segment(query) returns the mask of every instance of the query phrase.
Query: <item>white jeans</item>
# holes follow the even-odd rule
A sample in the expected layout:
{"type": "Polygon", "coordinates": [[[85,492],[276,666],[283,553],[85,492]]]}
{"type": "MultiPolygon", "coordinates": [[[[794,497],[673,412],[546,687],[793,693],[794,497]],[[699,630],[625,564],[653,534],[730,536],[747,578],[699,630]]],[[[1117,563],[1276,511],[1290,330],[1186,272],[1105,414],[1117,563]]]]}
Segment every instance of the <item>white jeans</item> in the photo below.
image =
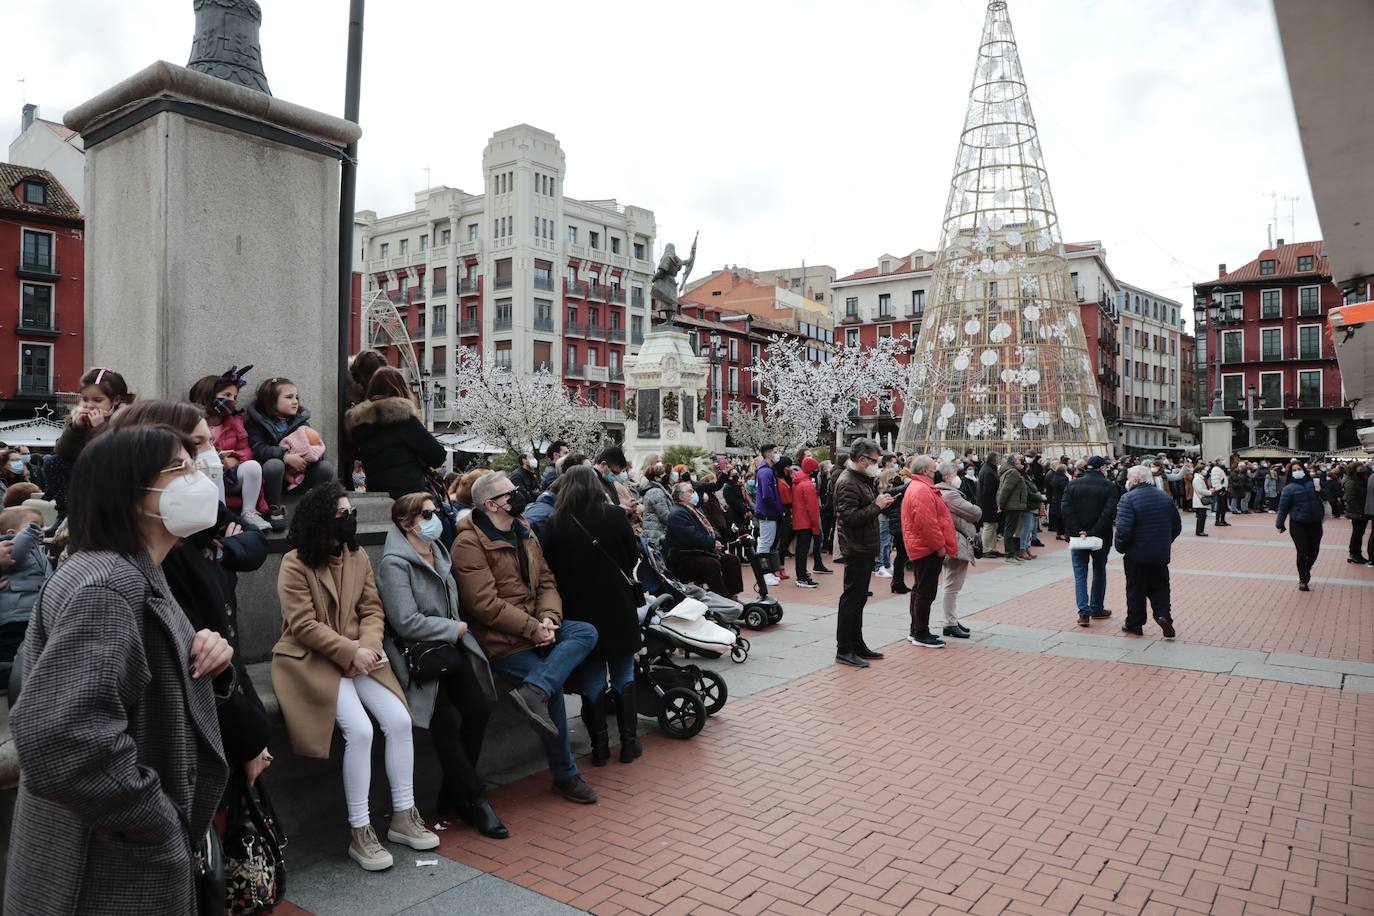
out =
{"type": "Polygon", "coordinates": [[[943,607],[945,616],[946,626],[955,626],[959,621],[956,606],[958,595],[964,585],[971,563],[947,557],[943,563],[946,574],[946,580],[943,593],[943,607]]]}
{"type": "Polygon", "coordinates": [[[376,717],[385,736],[385,764],[392,795],[392,812],[403,812],[414,806],[412,721],[404,703],[382,684],[368,675],[355,678],[341,677],[336,712],[336,721],[345,741],[343,768],[344,788],[350,826],[356,830],[370,823],[368,808],[373,727],[368,712],[376,717]]]}
{"type": "Polygon", "coordinates": [[[262,487],[262,466],[257,460],[249,460],[240,463],[237,467],[237,476],[239,489],[242,496],[242,511],[257,511],[258,503],[262,487]]]}

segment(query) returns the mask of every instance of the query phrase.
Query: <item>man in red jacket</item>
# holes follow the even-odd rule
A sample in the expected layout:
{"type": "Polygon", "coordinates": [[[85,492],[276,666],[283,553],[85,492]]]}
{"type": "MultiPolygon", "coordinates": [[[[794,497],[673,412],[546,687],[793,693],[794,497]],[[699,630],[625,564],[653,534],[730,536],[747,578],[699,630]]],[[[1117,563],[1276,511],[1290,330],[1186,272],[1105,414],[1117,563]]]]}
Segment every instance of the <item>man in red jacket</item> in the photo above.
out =
{"type": "Polygon", "coordinates": [[[911,461],[912,479],[904,494],[901,507],[901,529],[908,556],[914,568],[915,579],[910,598],[911,629],[908,642],[918,647],[943,648],[945,643],[929,631],[930,612],[937,593],[944,557],[958,555],[957,535],[949,509],[935,485],[934,474],[938,463],[932,456],[920,455],[911,461]]]}

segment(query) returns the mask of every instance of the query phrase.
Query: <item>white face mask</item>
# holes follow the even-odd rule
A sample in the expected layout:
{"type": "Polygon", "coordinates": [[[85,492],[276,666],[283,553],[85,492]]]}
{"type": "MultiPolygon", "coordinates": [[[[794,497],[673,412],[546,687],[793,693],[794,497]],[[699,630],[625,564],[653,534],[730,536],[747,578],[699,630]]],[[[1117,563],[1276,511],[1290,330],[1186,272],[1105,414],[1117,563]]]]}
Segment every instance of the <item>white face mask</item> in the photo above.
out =
{"type": "Polygon", "coordinates": [[[218,518],[219,499],[214,482],[203,474],[197,473],[193,475],[178,477],[165,488],[144,488],[150,492],[157,492],[161,494],[158,501],[159,514],[152,516],[161,520],[168,533],[179,538],[185,538],[213,526],[218,518]]]}
{"type": "Polygon", "coordinates": [[[877,478],[880,474],[879,466],[875,463],[870,463],[865,470],[866,476],[873,478],[877,478]]]}
{"type": "Polygon", "coordinates": [[[1292,474],[1293,479],[1300,480],[1306,478],[1306,472],[1301,470],[1294,470],[1292,474]]]}

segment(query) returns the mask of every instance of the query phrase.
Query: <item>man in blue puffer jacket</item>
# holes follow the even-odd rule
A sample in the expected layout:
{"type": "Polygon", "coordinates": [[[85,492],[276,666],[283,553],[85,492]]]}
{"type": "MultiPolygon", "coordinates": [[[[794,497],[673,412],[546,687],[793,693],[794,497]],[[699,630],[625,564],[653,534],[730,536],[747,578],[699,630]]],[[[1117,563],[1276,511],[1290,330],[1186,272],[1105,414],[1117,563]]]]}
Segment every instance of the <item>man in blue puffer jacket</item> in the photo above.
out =
{"type": "Polygon", "coordinates": [[[1289,481],[1280,494],[1276,524],[1277,531],[1284,532],[1286,522],[1296,550],[1296,561],[1299,579],[1299,591],[1309,591],[1310,571],[1319,553],[1325,512],[1325,507],[1305,467],[1298,462],[1293,462],[1289,469],[1289,481]]]}
{"type": "Polygon", "coordinates": [[[1175,636],[1171,612],[1168,564],[1171,558],[1171,543],[1181,534],[1182,524],[1178,510],[1171,498],[1152,483],[1152,472],[1147,466],[1137,465],[1129,469],[1126,482],[1127,491],[1117,504],[1115,547],[1123,556],[1127,606],[1126,619],[1121,631],[1135,635],[1143,635],[1147,597],[1155,620],[1167,639],[1175,636]]]}

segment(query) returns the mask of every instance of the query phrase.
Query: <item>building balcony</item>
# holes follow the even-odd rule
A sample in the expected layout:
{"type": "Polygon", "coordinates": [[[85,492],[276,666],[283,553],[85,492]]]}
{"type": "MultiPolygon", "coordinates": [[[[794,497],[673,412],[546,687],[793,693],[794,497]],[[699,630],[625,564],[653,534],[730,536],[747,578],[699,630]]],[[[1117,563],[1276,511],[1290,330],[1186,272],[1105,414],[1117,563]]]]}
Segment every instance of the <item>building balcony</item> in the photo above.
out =
{"type": "Polygon", "coordinates": [[[429,335],[432,337],[441,337],[446,335],[446,321],[440,321],[434,323],[430,328],[429,335]]]}
{"type": "Polygon", "coordinates": [[[631,307],[639,308],[644,306],[646,301],[644,295],[635,295],[631,297],[630,303],[631,307]]]}
{"type": "Polygon", "coordinates": [[[565,280],[565,296],[573,298],[577,298],[584,299],[588,298],[589,284],[585,281],[565,280]]]}
{"type": "Polygon", "coordinates": [[[481,322],[475,318],[470,320],[463,320],[459,322],[459,336],[464,337],[479,336],[481,332],[481,322]]]}
{"type": "Polygon", "coordinates": [[[601,284],[589,285],[588,298],[600,301],[608,301],[611,293],[611,287],[601,284]]]}
{"type": "Polygon", "coordinates": [[[921,311],[909,311],[903,316],[905,319],[919,321],[923,320],[923,310],[921,311]]]}
{"type": "Polygon", "coordinates": [[[604,340],[608,339],[609,330],[606,326],[600,325],[588,325],[586,337],[595,339],[604,340]]]}
{"type": "Polygon", "coordinates": [[[636,346],[644,344],[644,334],[641,332],[634,332],[631,336],[631,343],[636,346]]]}
{"type": "Polygon", "coordinates": [[[413,295],[411,299],[412,302],[422,302],[426,300],[426,293],[424,285],[412,288],[413,290],[413,295]]]}
{"type": "Polygon", "coordinates": [[[536,331],[553,332],[554,328],[554,324],[551,316],[536,316],[533,320],[533,329],[536,331]]]}
{"type": "Polygon", "coordinates": [[[586,323],[574,321],[566,321],[564,327],[565,336],[587,337],[588,332],[588,327],[586,323]]]}
{"type": "Polygon", "coordinates": [[[494,287],[497,290],[507,290],[512,288],[513,282],[513,278],[509,276],[503,277],[499,276],[495,278],[494,287]]]}
{"type": "Polygon", "coordinates": [[[609,381],[619,383],[624,382],[625,378],[624,372],[622,368],[614,368],[609,370],[609,381]]]}
{"type": "Polygon", "coordinates": [[[56,253],[50,254],[45,257],[37,256],[32,252],[28,252],[21,250],[19,254],[17,273],[20,278],[49,281],[61,280],[61,276],[56,253]]]}
{"type": "Polygon", "coordinates": [[[626,338],[625,331],[623,328],[618,328],[614,327],[609,329],[609,335],[608,339],[612,342],[620,343],[624,343],[626,338]]]}
{"type": "Polygon", "coordinates": [[[540,290],[553,291],[554,285],[552,277],[543,277],[536,275],[533,282],[534,288],[540,290]]]}
{"type": "Polygon", "coordinates": [[[623,410],[618,408],[604,407],[596,407],[597,417],[601,422],[612,423],[622,423],[626,420],[623,410]]]}
{"type": "Polygon", "coordinates": [[[600,382],[604,383],[609,381],[609,371],[607,367],[594,365],[586,365],[584,368],[584,377],[590,382],[600,382]]]}
{"type": "Polygon", "coordinates": [[[585,377],[586,369],[585,364],[579,363],[568,363],[565,367],[564,375],[568,378],[575,378],[580,379],[585,377]]]}
{"type": "Polygon", "coordinates": [[[480,294],[481,290],[481,277],[476,278],[463,278],[458,280],[458,291],[459,295],[467,295],[480,294]]]}
{"type": "Polygon", "coordinates": [[[431,299],[447,299],[447,291],[446,286],[438,286],[431,288],[429,295],[431,299]]]}
{"type": "Polygon", "coordinates": [[[1282,357],[1280,353],[1275,351],[1266,351],[1261,354],[1261,361],[1268,362],[1274,362],[1281,361],[1282,357]]]}
{"type": "Polygon", "coordinates": [[[18,311],[16,333],[22,336],[45,337],[57,338],[61,336],[61,332],[58,326],[55,316],[50,310],[48,314],[40,314],[28,313],[21,307],[18,311]]]}
{"type": "Polygon", "coordinates": [[[498,315],[494,321],[493,330],[496,332],[511,331],[513,323],[511,316],[502,316],[498,315]]]}
{"type": "Polygon", "coordinates": [[[614,304],[625,305],[626,303],[626,293],[624,289],[616,288],[612,288],[609,301],[614,304]]]}

